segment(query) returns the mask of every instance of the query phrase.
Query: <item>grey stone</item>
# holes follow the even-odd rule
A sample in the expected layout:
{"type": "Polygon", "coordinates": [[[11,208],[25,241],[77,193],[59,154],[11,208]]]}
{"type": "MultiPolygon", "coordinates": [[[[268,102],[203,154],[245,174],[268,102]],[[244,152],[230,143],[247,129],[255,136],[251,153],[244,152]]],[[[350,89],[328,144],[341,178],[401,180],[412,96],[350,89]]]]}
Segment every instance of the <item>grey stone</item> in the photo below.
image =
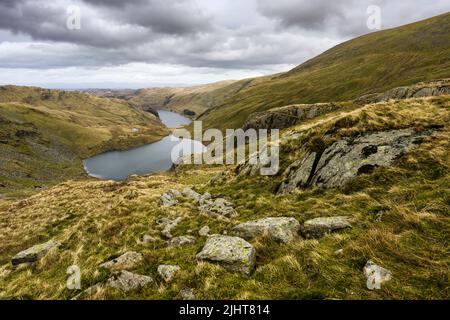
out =
{"type": "Polygon", "coordinates": [[[100,267],[113,271],[131,270],[136,268],[142,264],[144,260],[142,254],[132,251],[130,251],[125,253],[119,257],[104,263],[100,265],[100,267]]]}
{"type": "Polygon", "coordinates": [[[315,238],[319,238],[324,236],[332,232],[343,229],[352,227],[349,218],[344,216],[338,216],[336,217],[322,217],[313,219],[306,221],[300,229],[301,233],[304,237],[308,239],[315,238]]]}
{"type": "Polygon", "coordinates": [[[48,242],[34,246],[18,253],[12,259],[12,265],[15,266],[25,263],[33,263],[42,257],[49,251],[54,248],[58,248],[61,244],[57,241],[52,240],[48,241],[48,242]]]}
{"type": "Polygon", "coordinates": [[[201,205],[205,203],[209,200],[211,200],[212,197],[210,193],[207,192],[205,193],[201,196],[199,200],[199,204],[201,205]]]}
{"type": "Polygon", "coordinates": [[[195,237],[191,236],[180,236],[172,239],[168,242],[168,246],[174,247],[175,246],[183,246],[197,243],[195,237]]]}
{"type": "Polygon", "coordinates": [[[299,222],[296,219],[287,217],[271,217],[258,220],[246,222],[239,225],[233,228],[233,234],[241,237],[247,239],[251,239],[258,236],[266,236],[276,241],[283,243],[288,243],[293,241],[297,236],[300,226],[299,222]]]}
{"type": "Polygon", "coordinates": [[[179,292],[179,296],[180,296],[182,300],[196,300],[195,293],[194,295],[194,290],[191,288],[184,288],[179,292]]]}
{"type": "Polygon", "coordinates": [[[379,290],[381,289],[381,285],[388,281],[392,279],[392,274],[389,270],[382,267],[376,264],[369,260],[366,264],[363,270],[365,277],[366,275],[367,281],[367,288],[371,290],[379,290]]]}
{"type": "Polygon", "coordinates": [[[201,252],[196,255],[198,259],[218,264],[228,270],[241,273],[245,275],[250,275],[253,271],[255,267],[256,254],[253,246],[242,238],[236,237],[217,235],[215,235],[208,238],[206,243],[201,252]]]}
{"type": "Polygon", "coordinates": [[[199,231],[199,235],[203,237],[209,236],[208,235],[210,231],[210,230],[209,226],[206,226],[202,227],[199,231]]]}
{"type": "Polygon", "coordinates": [[[161,234],[164,238],[169,239],[173,237],[171,233],[173,229],[177,227],[177,225],[184,219],[181,217],[179,217],[173,220],[163,217],[165,218],[157,219],[156,224],[162,229],[161,234]]]}
{"type": "Polygon", "coordinates": [[[194,202],[199,202],[201,198],[201,195],[190,188],[188,187],[184,189],[183,188],[182,195],[187,198],[196,201],[194,202]]]}
{"type": "Polygon", "coordinates": [[[170,207],[175,205],[178,204],[178,201],[168,194],[167,193],[162,195],[161,194],[160,200],[163,206],[166,207],[170,207]]]}
{"type": "Polygon", "coordinates": [[[199,207],[200,212],[211,217],[224,217],[228,218],[237,216],[237,213],[233,207],[232,203],[222,198],[218,198],[214,200],[209,200],[199,207]]]}
{"type": "Polygon", "coordinates": [[[127,292],[141,288],[149,284],[153,283],[153,279],[148,276],[140,275],[136,274],[123,270],[106,281],[106,286],[125,292],[127,292]]]}
{"type": "Polygon", "coordinates": [[[153,237],[149,235],[144,235],[142,238],[142,242],[145,244],[147,244],[157,241],[157,238],[153,237]]]}
{"type": "Polygon", "coordinates": [[[180,269],[180,267],[179,266],[171,265],[160,265],[157,270],[162,279],[167,282],[171,281],[172,279],[175,275],[180,269]]]}

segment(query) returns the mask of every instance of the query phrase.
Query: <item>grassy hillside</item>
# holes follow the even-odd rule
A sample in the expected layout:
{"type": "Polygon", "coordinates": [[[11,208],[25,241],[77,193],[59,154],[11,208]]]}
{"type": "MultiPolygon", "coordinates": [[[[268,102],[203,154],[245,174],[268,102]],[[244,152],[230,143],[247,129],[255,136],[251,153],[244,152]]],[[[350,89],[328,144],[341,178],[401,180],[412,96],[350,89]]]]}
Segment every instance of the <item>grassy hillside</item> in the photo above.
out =
{"type": "Polygon", "coordinates": [[[83,175],[82,159],[107,150],[128,148],[157,140],[167,134],[167,130],[157,118],[150,114],[133,108],[127,102],[98,98],[81,93],[26,87],[4,86],[0,88],[0,194],[8,196],[27,193],[52,184],[83,175]]]}
{"type": "Polygon", "coordinates": [[[228,99],[210,109],[199,119],[204,121],[204,128],[240,128],[251,113],[292,104],[350,100],[369,93],[382,92],[390,88],[436,79],[449,78],[450,72],[450,12],[430,19],[393,29],[373,33],[360,37],[337,46],[309,61],[286,73],[254,79],[244,88],[228,99]]]}
{"type": "Polygon", "coordinates": [[[176,299],[181,288],[193,288],[197,299],[448,299],[450,295],[448,284],[448,257],[450,197],[450,95],[436,98],[426,98],[374,104],[330,113],[282,131],[281,164],[282,170],[302,155],[304,143],[326,136],[335,139],[381,130],[408,128],[441,128],[412,151],[399,159],[394,166],[376,169],[372,174],[362,175],[341,189],[300,189],[291,195],[276,196],[274,192],[282,176],[269,177],[236,175],[233,165],[224,169],[225,182],[211,185],[208,181],[225,168],[204,166],[179,167],[173,172],[136,178],[120,183],[90,180],[64,183],[21,202],[0,201],[0,298],[35,299],[39,298],[71,299],[81,292],[65,289],[67,267],[76,263],[82,270],[82,290],[105,280],[111,275],[98,267],[101,263],[132,249],[144,255],[144,263],[133,272],[154,277],[154,284],[140,290],[124,293],[110,289],[102,290],[87,298],[146,299],[176,299]],[[302,222],[315,217],[348,215],[354,220],[352,228],[314,240],[299,239],[292,243],[283,245],[263,239],[251,240],[257,251],[256,271],[247,278],[216,265],[198,261],[195,257],[207,239],[198,235],[198,230],[208,224],[212,234],[229,230],[238,223],[270,216],[294,217],[302,222]],[[171,188],[181,189],[188,185],[199,191],[223,196],[232,201],[239,215],[229,220],[212,218],[200,214],[196,205],[187,200],[173,207],[162,208],[158,197],[171,188]],[[13,272],[10,263],[11,257],[19,251],[50,239],[61,241],[62,248],[51,251],[33,267],[23,266],[13,272]],[[189,234],[197,238],[197,243],[180,247],[168,247],[157,226],[156,219],[163,218],[184,218],[171,234],[178,236],[189,234]],[[362,269],[369,258],[391,271],[394,278],[377,291],[368,291],[362,269]],[[182,269],[168,284],[158,277],[157,267],[161,264],[177,264],[182,269]],[[140,240],[144,234],[152,235],[156,241],[145,244],[140,240]]]}

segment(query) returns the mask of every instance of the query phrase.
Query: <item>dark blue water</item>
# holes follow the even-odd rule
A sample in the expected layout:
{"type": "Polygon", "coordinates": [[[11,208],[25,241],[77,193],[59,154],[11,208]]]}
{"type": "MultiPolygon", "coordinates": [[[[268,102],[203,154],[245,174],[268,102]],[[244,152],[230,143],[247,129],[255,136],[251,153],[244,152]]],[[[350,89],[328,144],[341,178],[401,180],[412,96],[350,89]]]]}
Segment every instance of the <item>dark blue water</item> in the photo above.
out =
{"type": "MultiPolygon", "coordinates": [[[[180,156],[184,156],[204,150],[204,146],[200,142],[187,139],[179,139],[171,135],[157,142],[125,151],[116,151],[104,153],[85,160],[84,165],[86,172],[91,176],[103,179],[119,181],[124,179],[131,175],[142,175],[157,172],[165,171],[171,168],[173,164],[172,157],[172,152],[175,148],[175,159],[180,156]]],[[[174,128],[178,126],[189,124],[191,120],[178,114],[166,111],[159,111],[161,121],[169,128],[174,128]]]]}

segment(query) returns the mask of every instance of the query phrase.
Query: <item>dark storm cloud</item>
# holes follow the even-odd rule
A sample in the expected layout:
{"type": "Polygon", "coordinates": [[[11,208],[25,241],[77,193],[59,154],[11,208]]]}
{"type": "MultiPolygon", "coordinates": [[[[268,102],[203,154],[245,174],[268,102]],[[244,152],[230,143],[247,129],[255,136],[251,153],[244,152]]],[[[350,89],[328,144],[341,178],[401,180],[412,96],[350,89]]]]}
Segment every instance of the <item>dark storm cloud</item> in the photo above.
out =
{"type": "Polygon", "coordinates": [[[383,28],[398,25],[442,13],[449,10],[449,0],[425,0],[387,1],[383,0],[235,0],[57,0],[0,0],[0,68],[31,68],[38,69],[72,67],[88,67],[115,66],[130,63],[174,64],[190,67],[203,67],[223,69],[263,69],[268,66],[285,65],[296,65],[334,45],[355,35],[371,32],[366,27],[367,14],[367,5],[378,4],[382,9],[383,28]],[[70,30],[66,27],[67,9],[71,4],[81,8],[81,30],[70,30]],[[17,33],[17,42],[13,40],[17,33]]]}

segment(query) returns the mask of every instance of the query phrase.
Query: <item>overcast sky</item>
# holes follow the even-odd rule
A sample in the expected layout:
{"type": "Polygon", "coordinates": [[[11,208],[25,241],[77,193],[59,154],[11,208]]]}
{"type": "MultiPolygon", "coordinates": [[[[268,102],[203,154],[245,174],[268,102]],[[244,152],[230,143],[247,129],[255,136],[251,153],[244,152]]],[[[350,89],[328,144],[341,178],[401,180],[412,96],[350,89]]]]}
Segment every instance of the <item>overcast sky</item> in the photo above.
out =
{"type": "Polygon", "coordinates": [[[450,11],[450,0],[215,0],[0,0],[0,84],[35,85],[47,87],[74,88],[133,88],[170,85],[174,86],[206,83],[227,79],[239,79],[285,71],[345,40],[374,31],[367,28],[367,8],[371,5],[378,5],[381,9],[381,27],[384,29],[416,21],[450,11]],[[67,28],[67,21],[72,22],[73,5],[80,9],[80,29],[67,28]]]}

